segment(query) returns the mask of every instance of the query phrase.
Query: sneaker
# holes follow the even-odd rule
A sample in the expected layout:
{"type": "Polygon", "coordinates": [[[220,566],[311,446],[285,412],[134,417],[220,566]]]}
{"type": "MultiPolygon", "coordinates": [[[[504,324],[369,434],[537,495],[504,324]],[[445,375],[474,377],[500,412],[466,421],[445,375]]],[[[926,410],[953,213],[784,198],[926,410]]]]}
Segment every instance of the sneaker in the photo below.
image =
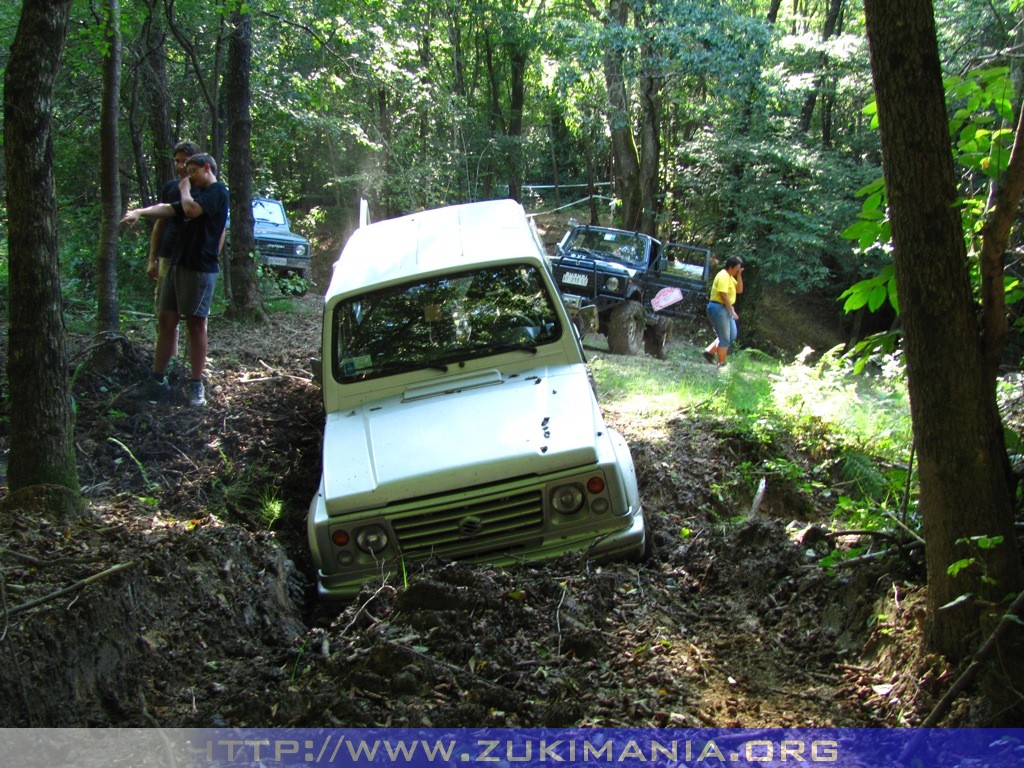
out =
{"type": "Polygon", "coordinates": [[[717,364],[716,356],[711,352],[706,350],[702,352],[702,354],[706,361],[711,364],[717,364]]]}
{"type": "Polygon", "coordinates": [[[205,390],[202,380],[189,380],[184,387],[184,393],[189,405],[196,407],[201,407],[206,405],[205,390]]]}
{"type": "Polygon", "coordinates": [[[159,378],[154,378],[151,374],[141,386],[141,391],[144,399],[152,401],[161,401],[167,399],[170,394],[170,385],[166,376],[159,378]]]}

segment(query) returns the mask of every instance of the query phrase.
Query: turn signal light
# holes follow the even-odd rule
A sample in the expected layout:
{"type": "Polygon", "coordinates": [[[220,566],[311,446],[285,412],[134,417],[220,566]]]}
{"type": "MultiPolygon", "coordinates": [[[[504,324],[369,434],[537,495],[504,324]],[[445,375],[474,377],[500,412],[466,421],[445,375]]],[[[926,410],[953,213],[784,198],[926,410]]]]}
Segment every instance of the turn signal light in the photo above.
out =
{"type": "Polygon", "coordinates": [[[349,543],[350,537],[347,531],[343,529],[334,529],[331,533],[331,540],[334,545],[340,547],[344,547],[349,543]]]}

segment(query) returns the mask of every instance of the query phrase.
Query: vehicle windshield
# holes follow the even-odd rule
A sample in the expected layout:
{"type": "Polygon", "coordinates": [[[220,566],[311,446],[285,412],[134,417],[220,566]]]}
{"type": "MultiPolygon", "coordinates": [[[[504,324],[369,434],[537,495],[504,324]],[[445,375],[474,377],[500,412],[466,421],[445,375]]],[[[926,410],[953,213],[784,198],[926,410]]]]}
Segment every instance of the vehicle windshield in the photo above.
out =
{"type": "Polygon", "coordinates": [[[420,369],[446,370],[449,364],[506,352],[536,353],[536,347],[559,339],[563,331],[552,299],[537,268],[529,265],[506,265],[425,279],[350,298],[336,305],[333,314],[333,371],[338,382],[349,383],[420,369]]]}
{"type": "Polygon", "coordinates": [[[287,224],[283,207],[280,202],[263,200],[253,200],[252,205],[253,215],[254,221],[272,224],[279,226],[287,224]]]}
{"type": "Polygon", "coordinates": [[[565,250],[588,253],[593,256],[603,257],[635,264],[643,264],[646,257],[643,239],[632,233],[585,228],[577,229],[566,243],[565,250]]]}

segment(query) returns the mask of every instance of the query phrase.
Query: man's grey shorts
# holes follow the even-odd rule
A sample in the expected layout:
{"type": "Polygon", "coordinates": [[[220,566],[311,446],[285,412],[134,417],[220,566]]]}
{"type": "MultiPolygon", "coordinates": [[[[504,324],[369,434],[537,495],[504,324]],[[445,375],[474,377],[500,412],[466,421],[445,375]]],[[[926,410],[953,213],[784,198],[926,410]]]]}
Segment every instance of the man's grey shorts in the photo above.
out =
{"type": "Polygon", "coordinates": [[[210,310],[218,273],[197,272],[180,266],[171,266],[166,278],[161,282],[159,305],[160,311],[170,311],[186,317],[207,317],[210,310]]]}

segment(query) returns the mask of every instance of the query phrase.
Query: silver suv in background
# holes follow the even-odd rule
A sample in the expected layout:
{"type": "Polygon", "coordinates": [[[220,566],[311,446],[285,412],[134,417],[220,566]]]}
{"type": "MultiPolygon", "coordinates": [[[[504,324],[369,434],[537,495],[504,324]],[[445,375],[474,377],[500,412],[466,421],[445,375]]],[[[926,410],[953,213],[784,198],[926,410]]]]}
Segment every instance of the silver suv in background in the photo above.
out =
{"type": "Polygon", "coordinates": [[[275,199],[263,197],[253,197],[252,204],[255,243],[260,262],[282,276],[295,275],[305,280],[309,280],[311,265],[310,244],[306,238],[291,231],[288,217],[281,202],[275,199]]]}

